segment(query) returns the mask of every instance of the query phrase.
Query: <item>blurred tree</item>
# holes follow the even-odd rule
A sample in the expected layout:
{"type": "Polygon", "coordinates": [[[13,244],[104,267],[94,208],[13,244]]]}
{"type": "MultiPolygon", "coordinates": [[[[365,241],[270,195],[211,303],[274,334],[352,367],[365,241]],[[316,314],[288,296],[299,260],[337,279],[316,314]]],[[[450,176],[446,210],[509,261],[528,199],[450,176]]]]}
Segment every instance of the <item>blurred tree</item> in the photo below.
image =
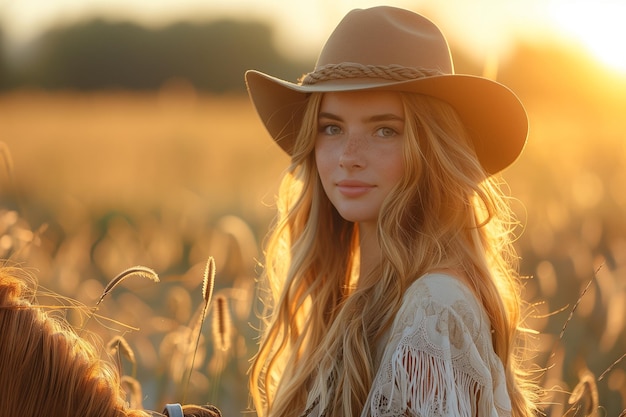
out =
{"type": "Polygon", "coordinates": [[[50,89],[97,89],[112,88],[135,89],[155,89],[171,78],[184,78],[199,89],[217,92],[244,90],[243,74],[246,69],[255,68],[291,78],[302,74],[302,69],[308,65],[291,61],[277,52],[272,42],[272,31],[267,25],[256,22],[245,23],[227,20],[201,24],[179,23],[156,30],[151,30],[132,23],[113,23],[97,19],[65,27],[52,29],[41,36],[35,47],[33,58],[18,77],[20,85],[32,85],[50,89]]]}

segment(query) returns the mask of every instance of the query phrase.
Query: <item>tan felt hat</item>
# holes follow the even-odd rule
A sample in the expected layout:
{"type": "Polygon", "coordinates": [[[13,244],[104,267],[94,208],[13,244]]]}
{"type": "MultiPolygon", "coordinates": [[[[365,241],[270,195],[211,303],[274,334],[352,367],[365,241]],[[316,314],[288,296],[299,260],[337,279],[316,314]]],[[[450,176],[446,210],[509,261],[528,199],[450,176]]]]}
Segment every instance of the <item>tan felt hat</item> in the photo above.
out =
{"type": "Polygon", "coordinates": [[[515,161],[525,145],[528,131],[527,115],[521,102],[512,91],[500,83],[478,76],[455,74],[449,47],[444,35],[434,23],[419,14],[403,9],[383,6],[366,9],[356,9],[347,14],[330,36],[322,50],[313,72],[307,74],[296,84],[253,70],[247,71],[245,75],[249,95],[259,115],[273,139],[289,154],[300,126],[306,101],[310,93],[376,89],[412,92],[431,96],[447,102],[456,110],[467,129],[473,142],[479,160],[488,173],[493,174],[505,168],[515,161]]]}

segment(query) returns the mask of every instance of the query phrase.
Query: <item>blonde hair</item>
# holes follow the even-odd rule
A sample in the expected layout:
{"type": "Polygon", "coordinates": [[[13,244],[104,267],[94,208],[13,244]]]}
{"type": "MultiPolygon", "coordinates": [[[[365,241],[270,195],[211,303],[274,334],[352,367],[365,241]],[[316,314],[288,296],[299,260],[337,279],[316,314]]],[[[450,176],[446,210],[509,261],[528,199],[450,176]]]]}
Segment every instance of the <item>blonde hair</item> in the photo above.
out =
{"type": "Polygon", "coordinates": [[[321,94],[311,94],[293,153],[292,162],[282,181],[277,202],[278,216],[267,244],[264,277],[269,287],[266,327],[251,373],[251,392],[260,416],[291,416],[294,410],[304,410],[309,392],[319,396],[319,405],[329,416],[356,415],[363,409],[373,380],[376,343],[392,323],[407,287],[424,274],[437,269],[448,268],[462,272],[487,312],[494,332],[493,345],[505,368],[508,389],[515,417],[532,416],[535,387],[522,368],[523,350],[521,344],[520,285],[516,271],[516,258],[512,245],[513,215],[496,179],[487,176],[455,111],[447,104],[434,98],[401,92],[406,117],[405,176],[383,203],[378,223],[378,237],[384,257],[377,271],[360,278],[358,288],[353,285],[353,273],[358,254],[358,227],[342,219],[324,194],[317,172],[313,153],[321,94]]]}
{"type": "MultiPolygon", "coordinates": [[[[99,353],[95,346],[77,334],[69,324],[59,316],[50,314],[35,302],[35,279],[22,269],[0,266],[0,393],[0,409],[5,416],[36,417],[43,415],[58,417],[149,417],[153,415],[141,410],[129,408],[118,371],[111,362],[100,358],[99,353]]],[[[215,416],[206,409],[203,413],[198,406],[184,406],[185,416],[215,416]]]]}

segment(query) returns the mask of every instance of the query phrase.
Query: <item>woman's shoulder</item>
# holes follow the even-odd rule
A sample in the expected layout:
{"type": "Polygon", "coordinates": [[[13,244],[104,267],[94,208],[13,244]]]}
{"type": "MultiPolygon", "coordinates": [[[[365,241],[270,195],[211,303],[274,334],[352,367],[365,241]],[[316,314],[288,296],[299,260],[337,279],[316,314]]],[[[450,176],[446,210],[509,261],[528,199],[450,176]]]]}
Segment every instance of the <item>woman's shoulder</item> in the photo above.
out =
{"type": "Polygon", "coordinates": [[[488,321],[484,308],[469,285],[467,280],[458,275],[445,272],[427,273],[419,278],[406,289],[398,315],[407,319],[411,316],[415,320],[415,315],[422,316],[439,316],[443,313],[451,319],[468,323],[484,323],[488,321]]]}
{"type": "Polygon", "coordinates": [[[462,301],[477,303],[476,297],[467,280],[458,275],[447,272],[436,272],[425,274],[419,278],[408,287],[404,296],[404,302],[418,299],[425,300],[431,300],[438,303],[446,305],[451,305],[457,302],[462,301]]]}
{"type": "MultiPolygon", "coordinates": [[[[396,410],[406,410],[408,406],[418,410],[425,406],[426,412],[415,412],[415,415],[432,415],[432,401],[419,402],[423,399],[444,398],[448,395],[437,396],[445,391],[456,399],[467,402],[468,410],[475,406],[478,400],[467,393],[479,394],[483,406],[510,411],[510,403],[506,391],[504,371],[501,363],[493,350],[490,324],[484,309],[465,279],[454,274],[437,272],[426,274],[407,287],[401,307],[396,316],[388,337],[379,347],[381,354],[377,376],[372,389],[373,405],[381,404],[378,398],[386,399],[396,410]],[[438,376],[427,381],[420,377],[425,374],[438,376]],[[470,386],[464,386],[462,381],[471,382],[470,386]],[[408,369],[406,364],[419,364],[408,369]],[[417,392],[421,395],[415,397],[409,397],[417,392]]],[[[496,412],[483,414],[496,415],[496,412]]]]}

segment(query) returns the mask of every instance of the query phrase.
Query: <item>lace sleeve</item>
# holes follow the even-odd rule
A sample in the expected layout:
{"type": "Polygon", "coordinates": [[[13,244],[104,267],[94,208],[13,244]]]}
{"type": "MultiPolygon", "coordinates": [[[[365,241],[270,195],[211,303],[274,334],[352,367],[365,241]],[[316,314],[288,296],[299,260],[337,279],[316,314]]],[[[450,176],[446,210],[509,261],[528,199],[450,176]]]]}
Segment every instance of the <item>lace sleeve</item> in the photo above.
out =
{"type": "Polygon", "coordinates": [[[510,402],[506,389],[504,371],[500,361],[493,351],[489,322],[483,310],[471,291],[457,279],[446,275],[428,275],[421,278],[409,288],[395,320],[381,359],[368,401],[368,408],[363,412],[363,416],[451,416],[510,416],[510,402]]]}

